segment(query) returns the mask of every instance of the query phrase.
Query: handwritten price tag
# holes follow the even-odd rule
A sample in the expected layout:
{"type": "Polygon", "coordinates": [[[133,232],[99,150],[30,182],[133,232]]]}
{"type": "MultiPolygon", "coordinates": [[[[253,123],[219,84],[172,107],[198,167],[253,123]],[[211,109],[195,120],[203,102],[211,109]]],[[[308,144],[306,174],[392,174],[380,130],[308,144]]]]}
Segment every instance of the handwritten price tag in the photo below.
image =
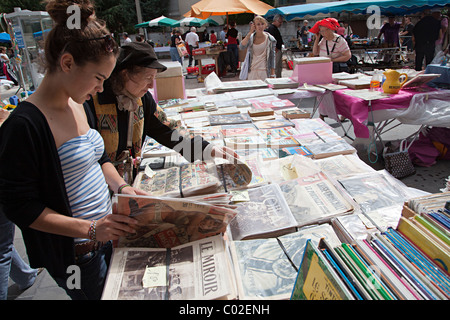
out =
{"type": "Polygon", "coordinates": [[[165,286],[167,285],[166,276],[166,266],[158,266],[156,267],[146,267],[142,281],[143,287],[146,288],[150,288],[160,286],[165,286]]]}

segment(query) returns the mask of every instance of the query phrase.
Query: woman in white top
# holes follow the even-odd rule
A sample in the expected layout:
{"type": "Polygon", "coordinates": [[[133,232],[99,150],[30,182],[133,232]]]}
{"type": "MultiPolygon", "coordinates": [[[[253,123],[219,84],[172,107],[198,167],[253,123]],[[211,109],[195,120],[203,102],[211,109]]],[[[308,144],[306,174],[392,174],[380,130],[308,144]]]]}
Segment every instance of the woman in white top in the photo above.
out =
{"type": "Polygon", "coordinates": [[[267,27],[268,23],[262,16],[256,16],[254,19],[249,32],[241,42],[240,49],[248,48],[249,52],[248,71],[248,80],[257,80],[259,79],[264,80],[268,77],[275,77],[275,49],[276,41],[274,37],[268,33],[264,31],[267,27]]]}
{"type": "Polygon", "coordinates": [[[9,58],[7,54],[6,53],[6,48],[4,47],[0,47],[0,61],[5,62],[9,62],[9,58]]]}
{"type": "MultiPolygon", "coordinates": [[[[326,18],[319,21],[310,29],[310,32],[316,34],[316,35],[313,47],[313,55],[320,56],[329,57],[333,63],[333,73],[348,71],[347,61],[351,58],[351,52],[347,42],[343,36],[339,35],[335,32],[340,26],[337,20],[333,18],[326,18]],[[323,39],[319,40],[321,35],[323,39]]],[[[341,116],[340,120],[345,122],[345,117],[341,116]]],[[[320,118],[324,120],[324,115],[320,114],[320,118]]]]}
{"type": "Polygon", "coordinates": [[[351,52],[348,45],[346,39],[334,32],[339,28],[339,24],[337,20],[333,18],[326,18],[316,23],[310,32],[317,34],[314,44],[313,49],[313,54],[316,56],[322,56],[329,57],[334,64],[339,63],[346,63],[351,57],[351,52]],[[319,35],[323,37],[319,41],[319,35]]]}

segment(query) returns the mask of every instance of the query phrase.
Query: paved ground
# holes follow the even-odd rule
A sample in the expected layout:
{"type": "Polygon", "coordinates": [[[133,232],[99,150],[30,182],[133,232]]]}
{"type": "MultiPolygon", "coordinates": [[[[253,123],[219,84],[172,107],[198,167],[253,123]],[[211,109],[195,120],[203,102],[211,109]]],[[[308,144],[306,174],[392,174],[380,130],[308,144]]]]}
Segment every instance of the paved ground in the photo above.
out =
{"type": "MultiPolygon", "coordinates": [[[[59,288],[45,269],[38,277],[34,285],[25,291],[21,292],[14,283],[10,280],[9,295],[8,300],[70,300],[65,291],[59,288]]],[[[416,174],[401,180],[408,186],[432,193],[438,193],[445,185],[445,180],[450,174],[450,161],[444,161],[440,160],[434,166],[427,168],[416,167],[416,174]]],[[[354,144],[361,159],[376,169],[384,169],[381,155],[378,156],[378,161],[371,163],[376,159],[374,154],[370,154],[370,161],[367,149],[367,141],[356,141],[356,143],[349,139],[348,142],[354,144]]],[[[418,129],[418,126],[408,125],[402,125],[387,133],[383,138],[385,141],[394,140],[407,137],[418,129]]],[[[25,259],[27,259],[25,249],[21,235],[20,230],[16,228],[15,247],[25,259]]],[[[198,83],[196,79],[186,79],[186,88],[189,89],[204,87],[203,83],[198,83]]],[[[326,118],[325,121],[337,131],[341,135],[343,135],[343,129],[334,121],[326,118]]],[[[313,103],[313,99],[304,99],[301,103],[301,108],[312,109],[313,103]]],[[[3,99],[16,92],[14,88],[10,90],[0,92],[0,98],[3,99]]],[[[234,81],[239,79],[236,75],[220,79],[223,81],[234,81]]],[[[293,71],[283,70],[283,77],[289,77],[293,71]]],[[[212,63],[212,61],[204,61],[203,64],[212,63]]],[[[349,126],[348,122],[343,126],[349,126]]]]}

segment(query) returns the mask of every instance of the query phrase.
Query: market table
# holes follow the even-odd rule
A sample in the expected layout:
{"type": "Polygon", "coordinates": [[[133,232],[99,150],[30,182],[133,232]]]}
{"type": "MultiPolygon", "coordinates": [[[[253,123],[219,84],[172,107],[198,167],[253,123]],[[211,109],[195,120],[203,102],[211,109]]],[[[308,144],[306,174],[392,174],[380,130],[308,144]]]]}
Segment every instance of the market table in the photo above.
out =
{"type": "Polygon", "coordinates": [[[282,99],[295,100],[300,100],[296,104],[297,108],[301,109],[301,105],[300,104],[303,99],[314,98],[315,102],[313,106],[313,110],[311,113],[311,118],[313,118],[315,113],[326,96],[327,91],[325,89],[321,90],[319,87],[318,90],[314,91],[302,90],[297,90],[293,93],[283,94],[278,94],[278,97],[282,99]]]}
{"type": "Polygon", "coordinates": [[[441,76],[431,81],[430,82],[431,85],[435,85],[437,86],[441,84],[445,84],[449,85],[450,83],[450,67],[448,66],[442,66],[438,64],[428,64],[426,68],[425,73],[428,74],[440,74],[441,76]]]}
{"type": "Polygon", "coordinates": [[[193,58],[198,61],[199,74],[203,79],[202,72],[203,67],[202,64],[202,59],[214,59],[215,63],[215,71],[218,76],[219,74],[218,63],[218,59],[221,52],[225,52],[228,50],[215,50],[217,51],[212,51],[208,53],[200,55],[194,55],[193,58]]]}
{"type": "MultiPolygon", "coordinates": [[[[353,125],[355,137],[362,138],[370,138],[370,132],[368,126],[369,122],[371,123],[380,122],[388,119],[397,118],[405,115],[413,102],[418,100],[422,101],[422,109],[426,110],[429,117],[428,122],[422,124],[434,125],[430,119],[434,119],[439,117],[443,114],[437,112],[436,107],[432,100],[428,100],[428,96],[433,96],[433,101],[441,101],[446,103],[442,104],[438,107],[444,110],[449,109],[447,100],[450,96],[450,90],[437,90],[429,88],[429,89],[402,90],[397,94],[392,94],[385,98],[376,100],[368,101],[345,94],[345,91],[352,89],[345,89],[334,91],[332,94],[333,99],[326,99],[319,107],[320,113],[334,118],[338,115],[342,115],[351,121],[353,125]],[[429,90],[425,92],[422,90],[429,90]]],[[[416,115],[410,114],[409,119],[416,115]]]]}

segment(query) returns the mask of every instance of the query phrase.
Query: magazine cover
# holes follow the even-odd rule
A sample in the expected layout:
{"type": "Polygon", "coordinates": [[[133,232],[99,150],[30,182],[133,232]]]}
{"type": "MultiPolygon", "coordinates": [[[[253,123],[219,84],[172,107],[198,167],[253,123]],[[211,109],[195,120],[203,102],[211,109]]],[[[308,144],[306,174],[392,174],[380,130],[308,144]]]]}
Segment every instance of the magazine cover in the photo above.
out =
{"type": "Polygon", "coordinates": [[[163,248],[170,248],[193,241],[216,235],[225,232],[227,226],[236,214],[235,210],[223,207],[186,199],[163,198],[144,196],[118,194],[113,196],[113,201],[115,208],[114,213],[131,216],[138,221],[138,227],[135,234],[130,234],[119,239],[115,246],[118,247],[140,247],[163,248]]]}
{"type": "Polygon", "coordinates": [[[251,117],[248,114],[244,113],[240,113],[238,114],[214,115],[209,115],[209,122],[211,126],[219,125],[234,124],[252,123],[251,117]]]}
{"type": "Polygon", "coordinates": [[[296,222],[292,214],[286,201],[283,196],[279,186],[276,184],[270,184],[246,190],[249,201],[237,204],[236,210],[237,214],[230,224],[230,229],[233,240],[238,240],[262,237],[275,234],[280,235],[295,230],[296,222]]]}

